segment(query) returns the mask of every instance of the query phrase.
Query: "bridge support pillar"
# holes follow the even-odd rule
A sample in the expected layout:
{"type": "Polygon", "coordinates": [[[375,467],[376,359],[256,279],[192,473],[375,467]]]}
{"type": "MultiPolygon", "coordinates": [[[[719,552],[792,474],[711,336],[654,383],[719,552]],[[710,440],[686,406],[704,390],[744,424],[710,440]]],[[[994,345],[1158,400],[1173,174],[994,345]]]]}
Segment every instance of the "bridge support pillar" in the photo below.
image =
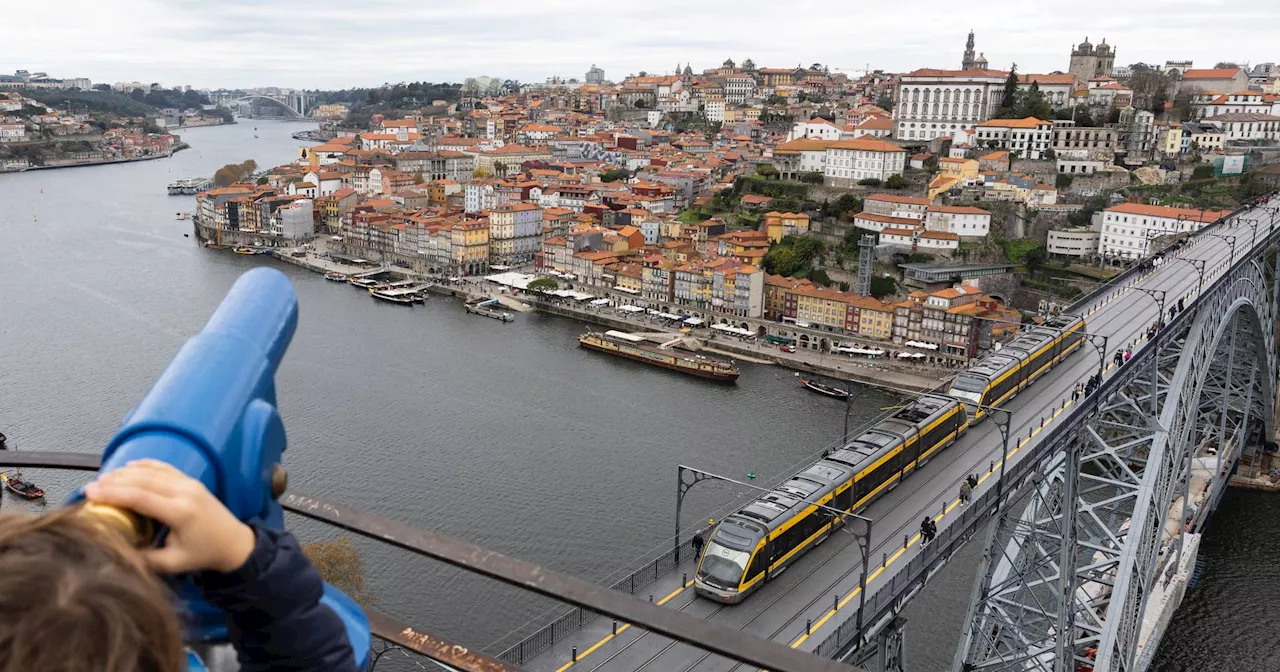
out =
{"type": "Polygon", "coordinates": [[[853,653],[850,658],[844,661],[859,666],[868,672],[905,672],[904,644],[906,620],[898,615],[885,624],[870,642],[853,653]]]}

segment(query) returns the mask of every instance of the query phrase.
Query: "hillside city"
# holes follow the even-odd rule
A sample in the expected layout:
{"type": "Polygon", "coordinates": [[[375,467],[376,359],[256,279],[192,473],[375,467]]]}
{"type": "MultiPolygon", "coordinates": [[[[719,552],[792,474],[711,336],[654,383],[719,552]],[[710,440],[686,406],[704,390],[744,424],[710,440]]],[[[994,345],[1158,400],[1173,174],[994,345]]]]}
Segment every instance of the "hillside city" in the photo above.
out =
{"type": "MultiPolygon", "coordinates": [[[[454,281],[518,270],[549,280],[540,287],[587,292],[618,306],[658,307],[730,327],[737,335],[754,336],[761,321],[787,326],[800,347],[827,352],[852,344],[885,343],[934,365],[961,366],[1022,320],[1019,311],[1044,312],[1075,297],[1157,248],[1201,227],[1280,182],[1280,69],[1270,62],[1249,67],[1223,62],[1208,68],[1186,61],[1116,66],[1117,45],[1085,40],[1063,55],[1061,71],[1040,74],[993,66],[970,32],[954,63],[899,73],[837,70],[826,66],[764,67],[746,58],[695,71],[690,63],[661,74],[641,72],[612,81],[594,64],[581,79],[553,78],[539,85],[481,77],[457,85],[403,84],[355,92],[199,91],[179,87],[165,126],[226,122],[227,107],[256,95],[306,106],[322,125],[293,163],[221,180],[198,194],[194,217],[222,242],[324,250],[326,258],[362,259],[454,281]]],[[[0,81],[0,147],[96,130],[134,151],[166,151],[181,139],[142,117],[103,118],[58,107],[50,91],[92,90],[142,101],[170,91],[140,82],[92,85],[86,80],[59,80],[22,71],[0,81]]],[[[23,158],[12,156],[0,168],[20,169],[23,158]]],[[[272,114],[256,104],[248,116],[272,114]]]]}

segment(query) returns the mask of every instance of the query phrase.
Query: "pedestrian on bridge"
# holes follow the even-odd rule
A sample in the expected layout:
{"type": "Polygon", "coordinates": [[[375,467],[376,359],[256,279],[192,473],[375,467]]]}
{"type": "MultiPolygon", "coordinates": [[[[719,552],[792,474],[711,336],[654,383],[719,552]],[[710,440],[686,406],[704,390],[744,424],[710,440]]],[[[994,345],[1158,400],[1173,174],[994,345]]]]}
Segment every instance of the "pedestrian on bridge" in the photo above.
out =
{"type": "Polygon", "coordinates": [[[1118,367],[1122,365],[1124,360],[1124,355],[1123,351],[1117,350],[1113,357],[1114,366],[1118,367]]]}
{"type": "Polygon", "coordinates": [[[1126,363],[1131,359],[1132,355],[1131,350],[1126,349],[1123,354],[1123,362],[1126,363]]]}
{"type": "Polygon", "coordinates": [[[1178,302],[1177,303],[1178,312],[1183,312],[1181,311],[1185,310],[1184,303],[1184,298],[1179,298],[1178,302]]]}
{"type": "Polygon", "coordinates": [[[694,553],[695,563],[700,555],[705,544],[705,541],[702,530],[698,530],[692,538],[691,542],[694,553]]]}
{"type": "Polygon", "coordinates": [[[1077,382],[1073,389],[1071,396],[1072,402],[1076,402],[1081,395],[1083,388],[1083,384],[1078,382],[1077,382]]]}
{"type": "Polygon", "coordinates": [[[967,477],[966,479],[962,481],[959,491],[959,500],[962,505],[966,504],[969,500],[972,488],[967,477]]]}
{"type": "Polygon", "coordinates": [[[921,538],[921,546],[924,547],[932,540],[932,520],[926,516],[921,523],[921,530],[920,534],[921,538]]]}

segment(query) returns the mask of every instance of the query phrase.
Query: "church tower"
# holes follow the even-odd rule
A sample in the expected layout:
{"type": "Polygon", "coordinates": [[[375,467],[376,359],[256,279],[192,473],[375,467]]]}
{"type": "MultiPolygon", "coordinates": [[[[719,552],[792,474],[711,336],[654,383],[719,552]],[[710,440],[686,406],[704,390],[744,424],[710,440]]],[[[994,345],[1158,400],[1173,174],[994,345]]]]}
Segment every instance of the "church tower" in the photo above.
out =
{"type": "Polygon", "coordinates": [[[968,35],[966,46],[963,56],[961,70],[969,70],[975,68],[975,43],[974,32],[971,30],[968,35]]]}

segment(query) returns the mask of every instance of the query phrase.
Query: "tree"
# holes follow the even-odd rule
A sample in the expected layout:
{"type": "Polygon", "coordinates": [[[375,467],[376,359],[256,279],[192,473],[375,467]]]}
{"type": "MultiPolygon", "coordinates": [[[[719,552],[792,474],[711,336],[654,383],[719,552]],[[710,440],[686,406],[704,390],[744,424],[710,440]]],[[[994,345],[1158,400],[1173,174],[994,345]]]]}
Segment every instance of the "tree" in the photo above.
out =
{"type": "Polygon", "coordinates": [[[417,185],[425,182],[425,178],[422,171],[415,171],[411,176],[412,181],[413,179],[413,184],[417,185]]]}
{"type": "Polygon", "coordinates": [[[865,178],[858,181],[857,184],[861,186],[866,186],[877,187],[881,185],[881,181],[877,178],[865,178]]]}
{"type": "Polygon", "coordinates": [[[1048,120],[1052,114],[1052,107],[1041,91],[1037,82],[1033,82],[1026,90],[1019,91],[1017,97],[1018,102],[1015,107],[1014,118],[1022,118],[1032,117],[1048,120]]]}
{"type": "Polygon", "coordinates": [[[318,541],[302,545],[302,550],[323,579],[348,595],[358,603],[367,607],[374,603],[373,597],[365,591],[363,564],[358,550],[347,536],[340,536],[332,539],[318,541]]]}
{"type": "Polygon", "coordinates": [[[1073,175],[1059,173],[1055,177],[1055,181],[1054,185],[1057,190],[1065,189],[1070,187],[1073,181],[1073,175]]]}
{"type": "Polygon", "coordinates": [[[848,292],[850,288],[850,284],[846,281],[840,281],[839,286],[840,291],[848,292]]]}
{"type": "Polygon", "coordinates": [[[557,290],[559,287],[557,281],[551,278],[538,278],[528,283],[527,290],[537,292],[542,291],[548,292],[557,290]]]}
{"type": "Polygon", "coordinates": [[[507,172],[507,166],[504,162],[500,161],[494,161],[493,164],[494,173],[499,176],[505,176],[507,172]]]}
{"type": "Polygon", "coordinates": [[[619,168],[621,169],[611,169],[602,173],[600,177],[602,182],[612,182],[630,179],[631,175],[629,170],[619,168]]]}
{"type": "Polygon", "coordinates": [[[807,172],[800,175],[800,181],[810,184],[821,184],[824,179],[823,173],[814,171],[816,172],[807,172]]]}
{"type": "Polygon", "coordinates": [[[778,176],[778,170],[773,166],[769,164],[761,164],[756,166],[755,172],[762,177],[773,178],[778,176]]]}
{"type": "Polygon", "coordinates": [[[811,271],[805,276],[815,284],[821,286],[826,287],[832,285],[832,280],[824,269],[816,269],[811,271]]]}
{"type": "Polygon", "coordinates": [[[1210,165],[1200,165],[1195,167],[1191,176],[1191,179],[1195,180],[1204,179],[1208,179],[1213,177],[1213,167],[1210,165]]]}
{"type": "Polygon", "coordinates": [[[884,186],[889,189],[898,190],[905,188],[907,184],[901,174],[895,173],[885,181],[884,186]]]}
{"type": "Polygon", "coordinates": [[[488,177],[491,173],[483,167],[478,167],[473,170],[473,177],[477,178],[481,178],[488,177]]]}
{"type": "Polygon", "coordinates": [[[882,93],[876,100],[876,106],[881,108],[892,113],[894,106],[894,102],[891,96],[887,93],[882,93]]]}
{"type": "Polygon", "coordinates": [[[1012,109],[1017,105],[1018,83],[1018,79],[1016,71],[1016,63],[1014,63],[1005,81],[1000,107],[1003,116],[1003,111],[1012,109]]]}
{"type": "Polygon", "coordinates": [[[883,299],[896,293],[896,282],[892,277],[884,276],[872,276],[869,289],[871,296],[877,299],[883,299]]]}
{"type": "Polygon", "coordinates": [[[1133,106],[1138,109],[1146,109],[1158,115],[1164,113],[1164,105],[1169,99],[1169,92],[1172,85],[1172,78],[1162,70],[1139,63],[1131,66],[1131,76],[1128,83],[1129,88],[1133,91],[1133,106]]]}
{"type": "Polygon", "coordinates": [[[111,86],[107,84],[97,84],[92,86],[92,90],[99,91],[111,91],[111,86]]]}
{"type": "Polygon", "coordinates": [[[787,104],[787,99],[780,95],[775,94],[770,96],[766,99],[766,104],[774,106],[783,106],[787,104]]]}
{"type": "Polygon", "coordinates": [[[851,194],[843,194],[838,199],[829,202],[823,206],[823,214],[827,216],[843,216],[847,218],[862,211],[863,205],[862,200],[851,194]]]}
{"type": "Polygon", "coordinates": [[[1238,64],[1231,62],[1223,61],[1215,64],[1214,69],[1230,69],[1239,68],[1238,64]]]}
{"type": "Polygon", "coordinates": [[[793,238],[792,248],[795,252],[796,258],[803,265],[808,266],[812,261],[820,259],[825,256],[827,249],[825,243],[821,240],[815,237],[802,236],[793,238]]]}
{"type": "Polygon", "coordinates": [[[1030,274],[1034,275],[1039,269],[1043,267],[1047,260],[1047,253],[1044,245],[1036,244],[1035,246],[1028,249],[1021,259],[1022,264],[1030,274]]]}

